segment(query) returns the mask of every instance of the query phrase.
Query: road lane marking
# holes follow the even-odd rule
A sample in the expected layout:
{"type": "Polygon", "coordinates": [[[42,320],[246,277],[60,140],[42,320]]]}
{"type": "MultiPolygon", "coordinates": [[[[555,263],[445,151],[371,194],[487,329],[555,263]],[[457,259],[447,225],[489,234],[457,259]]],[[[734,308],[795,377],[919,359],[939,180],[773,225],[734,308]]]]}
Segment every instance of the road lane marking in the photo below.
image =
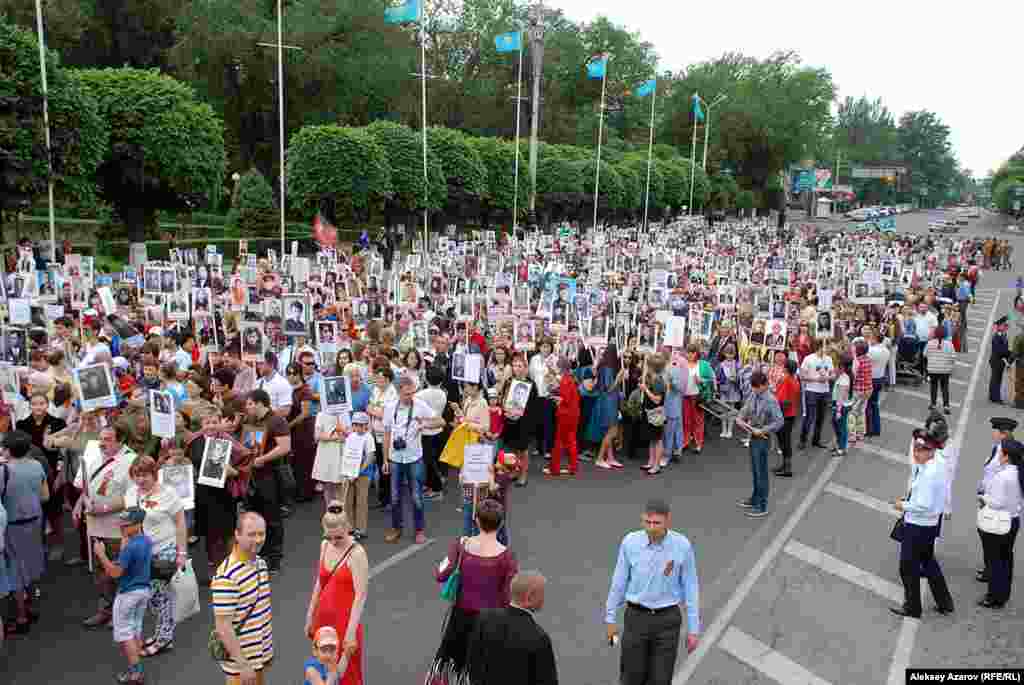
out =
{"type": "Polygon", "coordinates": [[[894,583],[872,573],[852,565],[822,551],[793,540],[787,544],[784,551],[788,554],[806,563],[893,602],[902,603],[904,596],[902,585],[894,583]]]}
{"type": "Polygon", "coordinates": [[[896,452],[879,447],[866,443],[852,449],[859,450],[870,453],[901,465],[906,466],[910,464],[909,456],[900,454],[896,452]]]}
{"type": "Polygon", "coordinates": [[[917,631],[920,625],[920,620],[904,617],[902,621],[892,662],[888,678],[887,685],[904,685],[906,681],[906,670],[909,666],[917,631]]]}
{"type": "Polygon", "coordinates": [[[950,383],[953,384],[965,386],[969,385],[968,381],[962,380],[960,379],[950,378],[950,383]]]}
{"type": "Polygon", "coordinates": [[[833,685],[828,681],[822,679],[764,643],[734,627],[730,627],[720,641],[720,647],[735,658],[775,681],[788,685],[833,685]]]}
{"type": "Polygon", "coordinates": [[[895,519],[897,513],[891,503],[876,498],[861,491],[838,484],[831,483],[826,486],[825,491],[841,498],[860,504],[865,507],[887,515],[895,519]]]}
{"type": "Polygon", "coordinates": [[[911,419],[887,412],[879,412],[880,417],[885,420],[895,421],[901,423],[917,428],[922,427],[926,417],[923,417],[919,419],[911,419]]]}
{"type": "MultiPolygon", "coordinates": [[[[892,390],[897,393],[930,401],[930,396],[928,393],[906,389],[901,387],[894,387],[892,390]]],[[[956,408],[960,407],[960,404],[956,402],[950,402],[950,406],[956,408]]]]}
{"type": "Polygon", "coordinates": [[[696,650],[685,659],[681,668],[672,679],[672,685],[682,685],[688,682],[703,660],[726,631],[736,613],[766,569],[771,565],[782,550],[784,545],[816,499],[820,496],[841,462],[840,458],[831,458],[813,486],[745,577],[703,635],[696,650]]]}
{"type": "Polygon", "coordinates": [[[437,540],[433,538],[429,538],[422,544],[413,544],[385,559],[370,569],[368,577],[372,578],[385,570],[410,557],[428,547],[437,540]]]}
{"type": "Polygon", "coordinates": [[[965,368],[971,368],[974,366],[973,365],[967,362],[958,361],[954,361],[955,365],[958,366],[965,368]]]}

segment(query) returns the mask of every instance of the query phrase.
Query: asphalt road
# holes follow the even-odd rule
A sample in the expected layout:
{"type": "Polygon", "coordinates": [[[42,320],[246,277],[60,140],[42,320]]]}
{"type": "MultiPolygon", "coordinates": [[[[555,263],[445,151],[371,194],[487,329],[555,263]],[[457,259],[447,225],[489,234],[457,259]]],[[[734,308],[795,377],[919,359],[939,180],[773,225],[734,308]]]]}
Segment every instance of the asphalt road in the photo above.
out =
{"type": "MultiPolygon", "coordinates": [[[[536,463],[529,487],[512,491],[510,510],[511,543],[522,568],[540,569],[548,578],[547,604],[537,618],[553,638],[562,683],[608,685],[617,682],[618,652],[603,643],[602,611],[618,543],[624,533],[639,527],[642,504],[650,496],[663,496],[673,504],[673,524],[696,545],[705,636],[701,649],[680,664],[675,683],[903,683],[901,665],[1024,665],[1024,630],[1016,597],[999,616],[973,606],[981,589],[972,580],[979,553],[974,525],[973,488],[990,441],[987,418],[1005,413],[986,403],[987,362],[977,355],[993,313],[1009,310],[1011,273],[985,274],[977,306],[970,312],[971,354],[962,355],[954,373],[952,427],[963,441],[952,519],[938,551],[959,609],[952,617],[931,616],[909,628],[886,611],[899,589],[896,549],[887,536],[895,515],[873,507],[902,493],[909,468],[905,458],[911,426],[925,420],[928,388],[901,387],[884,395],[883,437],[837,461],[818,449],[796,454],[793,479],[772,479],[769,518],[746,519],[733,503],[750,491],[749,455],[737,441],[722,441],[712,427],[703,455],[691,454],[653,480],[631,464],[624,472],[604,472],[585,465],[576,481],[544,481],[536,463]],[[895,657],[899,680],[889,680],[895,657]]],[[[454,497],[427,506],[428,545],[385,545],[381,539],[388,522],[381,513],[372,514],[367,548],[373,572],[365,620],[368,682],[375,683],[418,683],[437,646],[445,609],[430,572],[462,525],[454,497]]],[[[18,685],[65,681],[105,683],[123,665],[108,631],[86,632],[77,624],[94,610],[93,590],[86,572],[58,567],[43,582],[43,616],[30,635],[0,647],[0,681],[18,685]]],[[[276,659],[268,683],[300,683],[302,665],[310,650],[302,629],[320,541],[319,506],[305,505],[287,522],[284,569],[273,584],[276,659]]],[[[205,648],[212,615],[206,610],[179,627],[174,651],[146,661],[149,683],[221,682],[205,648]]],[[[898,217],[898,231],[926,232],[928,216],[923,213],[898,217]]],[[[995,233],[979,221],[963,233],[995,233]]],[[[203,553],[197,548],[196,568],[206,568],[203,553]]]]}

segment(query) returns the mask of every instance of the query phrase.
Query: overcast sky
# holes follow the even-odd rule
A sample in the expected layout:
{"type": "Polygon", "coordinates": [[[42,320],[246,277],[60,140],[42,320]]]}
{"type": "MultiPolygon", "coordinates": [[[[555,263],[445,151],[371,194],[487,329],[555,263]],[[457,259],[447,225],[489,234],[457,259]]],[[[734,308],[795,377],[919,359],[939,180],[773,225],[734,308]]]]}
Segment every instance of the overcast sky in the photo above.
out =
{"type": "Polygon", "coordinates": [[[1024,44],[1024,3],[1019,0],[977,0],[971,3],[941,3],[918,0],[871,0],[797,4],[745,0],[681,3],[670,0],[544,0],[547,6],[560,7],[572,20],[589,21],[601,14],[653,44],[660,58],[659,71],[674,70],[736,50],[761,59],[778,50],[796,50],[806,64],[825,67],[831,72],[840,96],[880,97],[897,119],[904,111],[926,109],[934,112],[950,127],[953,148],[962,165],[981,177],[1024,145],[1024,67],[1018,59],[1024,44]]]}

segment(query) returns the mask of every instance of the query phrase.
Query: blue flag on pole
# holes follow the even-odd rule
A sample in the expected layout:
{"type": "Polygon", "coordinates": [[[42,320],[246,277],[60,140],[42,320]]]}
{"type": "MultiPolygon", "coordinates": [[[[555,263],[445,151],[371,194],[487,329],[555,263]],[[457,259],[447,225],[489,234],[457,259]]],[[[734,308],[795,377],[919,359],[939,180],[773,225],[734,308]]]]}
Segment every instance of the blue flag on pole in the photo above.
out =
{"type": "Polygon", "coordinates": [[[521,32],[517,31],[513,31],[497,35],[495,39],[496,52],[501,53],[507,53],[518,52],[521,48],[521,32]]]}
{"type": "Polygon", "coordinates": [[[587,74],[589,79],[601,79],[605,78],[608,58],[607,54],[603,54],[592,57],[590,61],[587,65],[587,74]]]}
{"type": "Polygon", "coordinates": [[[655,92],[657,83],[656,79],[650,79],[638,86],[635,91],[635,95],[638,97],[646,97],[651,95],[655,92]]]}
{"type": "Polygon", "coordinates": [[[402,0],[401,4],[385,8],[385,22],[389,24],[397,24],[412,23],[420,20],[421,4],[420,0],[402,0]]]}
{"type": "Polygon", "coordinates": [[[692,99],[693,103],[693,116],[697,122],[702,122],[705,120],[705,116],[700,104],[701,102],[699,95],[695,94],[692,99]]]}

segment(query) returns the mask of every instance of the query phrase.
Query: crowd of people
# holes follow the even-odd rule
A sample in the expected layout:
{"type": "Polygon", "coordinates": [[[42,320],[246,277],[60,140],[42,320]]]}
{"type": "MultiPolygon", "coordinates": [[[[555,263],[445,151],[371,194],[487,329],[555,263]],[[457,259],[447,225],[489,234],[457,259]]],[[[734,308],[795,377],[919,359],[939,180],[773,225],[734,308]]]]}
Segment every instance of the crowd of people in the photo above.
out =
{"type": "MultiPolygon", "coordinates": [[[[7,268],[8,323],[0,336],[4,465],[0,514],[7,523],[0,589],[14,599],[5,635],[25,635],[39,615],[34,592],[49,563],[88,564],[96,579],[98,605],[86,628],[111,625],[129,665],[120,682],[143,682],[142,660],[172,649],[179,608],[173,581],[203,544],[216,622],[210,644],[229,682],[259,683],[274,654],[269,589],[284,560],[285,523],[296,507],[322,499],[324,538],[304,629],[315,650],[303,673],[308,683],[364,683],[361,618],[366,606],[369,561],[359,543],[371,536],[424,543],[429,527],[425,503],[453,497],[464,525],[436,574],[454,604],[430,672],[437,683],[474,682],[495,665],[475,658],[498,626],[521,626],[543,602],[543,575],[519,569],[511,545],[511,492],[536,476],[573,479],[586,462],[610,474],[635,462],[654,478],[689,449],[696,455],[719,441],[741,440],[752,452],[752,494],[738,503],[753,519],[769,515],[769,456],[776,452],[775,476],[787,478],[802,469],[795,452],[815,448],[841,454],[881,434],[880,392],[902,374],[931,379],[931,407],[948,410],[953,357],[967,348],[963,325],[987,254],[980,240],[819,232],[812,226],[771,227],[762,220],[714,224],[685,220],[643,231],[636,226],[575,234],[436,236],[411,239],[407,255],[366,246],[321,248],[311,256],[249,253],[243,240],[233,266],[216,250],[172,249],[169,261],[142,261],[118,274],[97,274],[91,257],[68,254],[61,263],[41,263],[25,251],[7,268]],[[390,510],[390,527],[371,531],[369,508],[390,510]],[[148,609],[156,618],[153,636],[142,636],[142,616],[148,609]],[[76,535],[64,535],[69,509],[76,535]]],[[[671,532],[677,586],[661,593],[686,602],[693,645],[698,638],[696,575],[688,540],[671,532]]],[[[550,642],[537,625],[518,644],[543,683],[557,681],[550,642]]],[[[617,569],[608,605],[609,624],[622,603],[635,626],[652,606],[631,592],[628,568],[617,569]]],[[[651,541],[665,537],[669,505],[655,501],[648,504],[644,523],[651,541]]],[[[623,655],[625,683],[644,683],[649,669],[623,655]]],[[[990,577],[1004,577],[1005,555],[991,543],[990,577]]],[[[652,622],[652,631],[680,629],[679,615],[652,622]]],[[[657,672],[671,675],[675,650],[658,658],[657,672]]],[[[993,603],[1008,594],[996,580],[993,603]]],[[[632,553],[624,540],[619,565],[632,553]]]]}

